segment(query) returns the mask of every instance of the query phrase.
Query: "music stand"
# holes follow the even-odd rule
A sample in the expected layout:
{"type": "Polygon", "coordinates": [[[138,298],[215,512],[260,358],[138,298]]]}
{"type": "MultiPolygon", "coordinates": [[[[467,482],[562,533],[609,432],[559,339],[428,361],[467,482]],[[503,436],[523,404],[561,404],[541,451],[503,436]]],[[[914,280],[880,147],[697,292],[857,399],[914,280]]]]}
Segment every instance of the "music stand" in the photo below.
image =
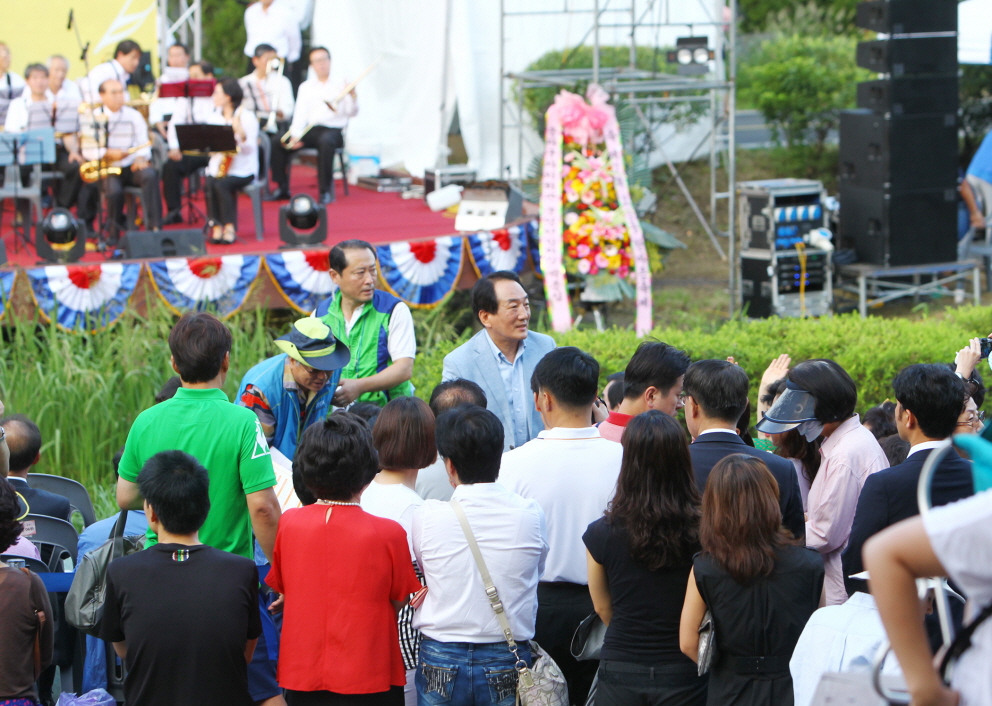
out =
{"type": "Polygon", "coordinates": [[[207,153],[237,151],[237,144],[232,125],[198,124],[180,124],[175,127],[181,151],[185,153],[207,153]]]}
{"type": "MultiPolygon", "coordinates": [[[[0,196],[15,200],[15,212],[18,199],[26,198],[37,202],[40,215],[41,188],[40,179],[40,165],[53,163],[55,159],[55,132],[53,128],[47,127],[16,133],[0,133],[0,167],[5,169],[6,177],[4,186],[0,191],[0,196]],[[21,185],[21,166],[37,165],[32,186],[25,188],[21,185]],[[22,187],[25,194],[20,194],[22,187]]],[[[21,236],[27,246],[30,242],[30,219],[31,209],[29,203],[28,216],[24,222],[21,236]]]]}
{"type": "Polygon", "coordinates": [[[216,79],[206,79],[204,80],[191,80],[176,82],[161,83],[159,89],[159,97],[165,98],[169,97],[178,98],[211,97],[214,91],[216,84],[216,79]]]}

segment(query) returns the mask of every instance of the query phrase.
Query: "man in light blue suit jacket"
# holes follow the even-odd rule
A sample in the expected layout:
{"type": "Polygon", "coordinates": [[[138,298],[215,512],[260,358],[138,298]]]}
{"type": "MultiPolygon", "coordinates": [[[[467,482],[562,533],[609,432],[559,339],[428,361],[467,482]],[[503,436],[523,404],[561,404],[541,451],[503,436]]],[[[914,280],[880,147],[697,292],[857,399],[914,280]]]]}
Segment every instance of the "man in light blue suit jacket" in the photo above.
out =
{"type": "Polygon", "coordinates": [[[515,272],[499,271],[480,279],[472,289],[472,310],[484,329],[444,358],[442,380],[467,379],[477,383],[486,394],[487,408],[499,418],[504,428],[504,451],[521,446],[545,428],[535,407],[530,381],[537,363],[557,345],[550,336],[528,330],[530,310],[527,294],[515,272]]]}

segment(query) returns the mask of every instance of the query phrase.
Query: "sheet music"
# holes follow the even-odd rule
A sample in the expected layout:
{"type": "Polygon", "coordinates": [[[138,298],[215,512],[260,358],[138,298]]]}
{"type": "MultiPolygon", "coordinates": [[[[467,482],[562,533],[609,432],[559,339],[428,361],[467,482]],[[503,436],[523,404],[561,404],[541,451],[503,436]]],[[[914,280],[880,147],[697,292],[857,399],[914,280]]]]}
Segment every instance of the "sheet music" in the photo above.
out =
{"type": "Polygon", "coordinates": [[[16,144],[17,154],[16,163],[22,166],[37,164],[50,164],[55,162],[55,145],[54,130],[50,127],[34,130],[30,130],[19,133],[0,133],[0,167],[15,164],[14,148],[16,144]]]}

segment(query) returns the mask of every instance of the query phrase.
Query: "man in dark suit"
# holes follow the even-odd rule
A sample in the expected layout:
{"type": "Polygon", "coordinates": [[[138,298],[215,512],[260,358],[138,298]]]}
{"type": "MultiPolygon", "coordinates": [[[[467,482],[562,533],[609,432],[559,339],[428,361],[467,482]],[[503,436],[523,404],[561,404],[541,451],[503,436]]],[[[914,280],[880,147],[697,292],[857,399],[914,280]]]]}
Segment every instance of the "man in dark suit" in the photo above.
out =
{"type": "Polygon", "coordinates": [[[690,365],[685,375],[683,387],[686,423],[693,440],[689,448],[698,487],[703,492],[710,472],[715,464],[727,456],[739,453],[755,457],[763,461],[777,481],[784,526],[798,538],[805,538],[805,522],[796,469],[790,461],[747,445],[738,435],[736,426],[747,405],[749,384],[747,375],[738,365],[722,360],[703,360],[690,365]]]}
{"type": "Polygon", "coordinates": [[[66,498],[43,490],[31,488],[28,483],[27,478],[30,468],[40,461],[40,451],[42,444],[42,437],[36,424],[24,415],[16,414],[0,419],[0,427],[4,428],[9,454],[9,467],[8,480],[19,495],[29,513],[70,521],[71,511],[69,502],[66,498]]]}
{"type": "MultiPolygon", "coordinates": [[[[907,459],[902,463],[868,476],[860,495],[849,541],[842,558],[847,593],[868,590],[866,582],[847,578],[863,571],[862,548],[868,539],[887,527],[919,514],[917,487],[922,468],[932,449],[941,446],[957,427],[957,421],[964,405],[965,393],[962,380],[946,366],[917,364],[903,369],[892,382],[897,401],[895,420],[899,436],[911,445],[907,459]]],[[[971,463],[952,451],[944,456],[931,480],[931,498],[933,506],[944,505],[972,495],[974,491],[971,463]]]]}

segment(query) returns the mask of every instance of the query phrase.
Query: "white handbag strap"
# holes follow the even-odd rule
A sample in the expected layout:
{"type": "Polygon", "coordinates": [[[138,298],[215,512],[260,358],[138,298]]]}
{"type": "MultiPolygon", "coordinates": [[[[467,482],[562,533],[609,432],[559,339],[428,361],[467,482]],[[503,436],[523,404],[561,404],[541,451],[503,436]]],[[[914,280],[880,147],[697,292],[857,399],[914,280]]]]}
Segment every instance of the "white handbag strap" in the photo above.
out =
{"type": "Polygon", "coordinates": [[[450,503],[460,523],[485,586],[487,597],[500,625],[511,651],[516,655],[517,644],[514,639],[503,605],[499,597],[473,532],[463,509],[457,500],[451,499],[450,503]]]}

